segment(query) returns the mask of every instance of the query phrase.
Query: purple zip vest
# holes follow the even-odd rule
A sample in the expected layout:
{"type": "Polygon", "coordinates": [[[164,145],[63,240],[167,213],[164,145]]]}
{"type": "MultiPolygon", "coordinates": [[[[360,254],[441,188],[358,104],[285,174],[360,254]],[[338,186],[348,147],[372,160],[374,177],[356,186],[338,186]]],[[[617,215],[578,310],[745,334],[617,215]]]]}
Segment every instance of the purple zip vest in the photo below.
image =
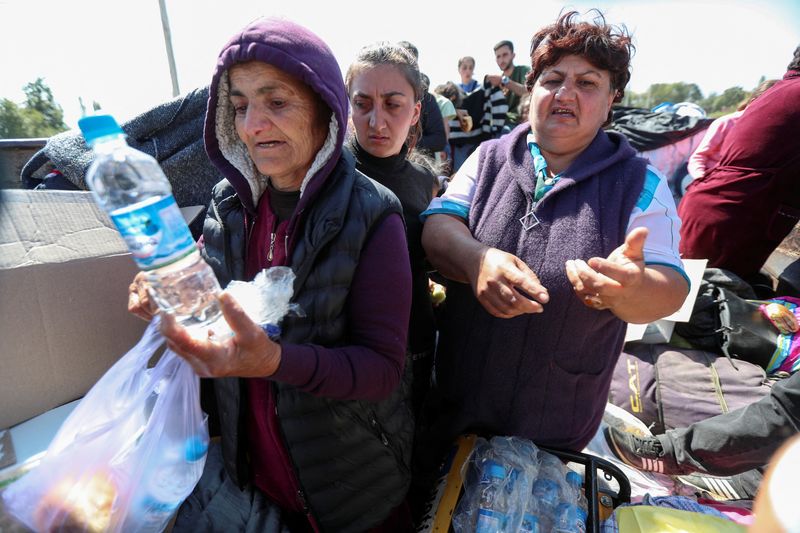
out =
{"type": "Polygon", "coordinates": [[[642,190],[647,162],[638,157],[622,135],[599,131],[594,140],[563,174],[559,182],[536,204],[535,213],[541,223],[526,231],[519,220],[530,210],[535,185],[533,162],[525,140],[530,126],[522,124],[505,137],[481,145],[477,183],[467,225],[479,241],[518,256],[530,266],[551,295],[543,313],[507,319],[492,318],[478,302],[468,284],[451,283],[441,329],[436,372],[442,403],[440,435],[445,441],[465,432],[523,436],[538,444],[579,451],[590,441],[601,421],[613,371],[623,343],[625,324],[610,312],[588,309],[575,295],[564,270],[566,259],[605,257],[624,242],[630,215],[642,190]]]}

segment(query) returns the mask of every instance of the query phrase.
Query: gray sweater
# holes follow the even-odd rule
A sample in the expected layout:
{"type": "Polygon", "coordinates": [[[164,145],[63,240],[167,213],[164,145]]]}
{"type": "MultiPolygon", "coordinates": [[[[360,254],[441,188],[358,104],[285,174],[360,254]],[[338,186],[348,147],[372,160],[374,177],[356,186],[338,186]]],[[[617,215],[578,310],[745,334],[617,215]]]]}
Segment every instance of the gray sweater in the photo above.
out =
{"type": "MultiPolygon", "coordinates": [[[[222,179],[219,172],[210,162],[203,147],[203,126],[208,96],[208,88],[193,90],[184,95],[150,109],[122,125],[129,145],[154,157],[158,161],[168,178],[179,206],[199,205],[207,206],[210,200],[212,187],[222,179]]],[[[34,155],[22,169],[21,178],[24,184],[39,179],[55,168],[80,189],[86,189],[85,174],[93,160],[93,154],[77,129],[52,136],[44,148],[34,155]]]]}

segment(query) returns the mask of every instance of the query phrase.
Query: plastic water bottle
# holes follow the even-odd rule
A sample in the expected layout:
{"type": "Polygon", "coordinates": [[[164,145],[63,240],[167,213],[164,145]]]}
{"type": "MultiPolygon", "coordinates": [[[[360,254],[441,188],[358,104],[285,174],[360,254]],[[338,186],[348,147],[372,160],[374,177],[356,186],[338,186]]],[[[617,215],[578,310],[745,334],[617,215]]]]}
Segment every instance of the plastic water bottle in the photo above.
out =
{"type": "Polygon", "coordinates": [[[82,118],[78,124],[87,143],[94,150],[95,158],[87,173],[86,182],[99,205],[106,211],[121,234],[140,269],[147,272],[151,295],[161,309],[174,315],[177,321],[187,327],[210,325],[222,315],[214,295],[221,290],[212,269],[202,260],[196,245],[175,201],[168,180],[154,158],[132,148],[126,143],[123,131],[111,115],[96,115],[82,118]]]}
{"type": "Polygon", "coordinates": [[[555,511],[555,515],[552,532],[556,533],[586,533],[586,515],[577,505],[566,502],[561,502],[557,507],[555,511]]]}
{"type": "Polygon", "coordinates": [[[555,508],[559,501],[560,495],[560,488],[558,483],[552,479],[541,477],[534,482],[532,492],[537,499],[541,508],[548,511],[552,511],[555,508]]]}
{"type": "Polygon", "coordinates": [[[126,526],[141,532],[160,532],[167,524],[170,518],[195,487],[202,473],[208,448],[208,442],[205,438],[191,437],[183,444],[182,450],[162,453],[161,460],[151,466],[151,471],[146,474],[142,482],[144,490],[135,508],[136,512],[131,514],[132,519],[138,521],[137,525],[130,523],[126,526]]]}
{"type": "Polygon", "coordinates": [[[538,501],[534,497],[530,497],[524,513],[522,522],[518,533],[538,533],[543,530],[539,515],[538,501]]]}
{"type": "Polygon", "coordinates": [[[479,486],[480,497],[477,521],[474,533],[499,533],[506,531],[507,513],[507,504],[504,483],[506,476],[506,470],[504,466],[492,460],[488,460],[484,463],[479,486]]]}
{"type": "Polygon", "coordinates": [[[574,502],[583,513],[584,516],[588,516],[588,501],[582,490],[583,484],[583,479],[581,475],[571,470],[565,476],[567,484],[574,498],[574,502]]]}
{"type": "Polygon", "coordinates": [[[522,465],[512,466],[512,462],[505,465],[507,474],[504,488],[506,505],[506,520],[504,531],[517,531],[520,527],[528,497],[531,491],[531,483],[528,474],[522,465]]]}

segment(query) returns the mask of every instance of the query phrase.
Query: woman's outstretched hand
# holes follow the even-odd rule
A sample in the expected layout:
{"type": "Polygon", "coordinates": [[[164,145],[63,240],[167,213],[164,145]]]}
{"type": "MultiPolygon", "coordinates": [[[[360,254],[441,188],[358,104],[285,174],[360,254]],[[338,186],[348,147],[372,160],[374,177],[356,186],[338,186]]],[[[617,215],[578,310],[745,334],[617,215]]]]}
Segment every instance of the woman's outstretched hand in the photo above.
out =
{"type": "Polygon", "coordinates": [[[220,338],[210,336],[205,339],[195,338],[170,315],[163,313],[160,330],[167,340],[168,347],[186,360],[200,377],[269,377],[277,371],[281,358],[281,346],[270,339],[260,326],[252,321],[233,297],[223,292],[218,298],[223,315],[234,335],[220,338]]]}
{"type": "Polygon", "coordinates": [[[627,235],[624,243],[613,251],[606,259],[595,257],[585,261],[579,259],[566,261],[566,273],[577,295],[585,305],[598,310],[607,309],[614,310],[625,305],[625,302],[638,295],[645,278],[644,246],[648,233],[647,228],[636,228],[627,235]]]}
{"type": "Polygon", "coordinates": [[[536,274],[518,257],[495,248],[486,248],[482,256],[477,270],[469,276],[474,293],[480,302],[489,313],[500,318],[510,318],[527,313],[540,313],[543,309],[542,305],[550,301],[546,288],[542,286],[536,274]]]}

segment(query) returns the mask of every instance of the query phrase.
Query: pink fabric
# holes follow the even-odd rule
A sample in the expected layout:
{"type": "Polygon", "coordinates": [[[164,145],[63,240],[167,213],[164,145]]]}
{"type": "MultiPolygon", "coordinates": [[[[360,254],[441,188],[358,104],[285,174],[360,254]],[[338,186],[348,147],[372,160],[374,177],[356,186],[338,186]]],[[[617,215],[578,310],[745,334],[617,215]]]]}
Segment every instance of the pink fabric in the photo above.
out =
{"type": "Polygon", "coordinates": [[[698,499],[698,503],[712,508],[720,512],[733,521],[744,526],[749,526],[753,524],[755,517],[755,515],[752,510],[715,501],[715,500],[701,498],[698,499]]]}
{"type": "Polygon", "coordinates": [[[711,123],[700,143],[690,157],[687,165],[689,174],[695,179],[702,177],[708,170],[716,166],[719,162],[721,155],[721,149],[723,141],[725,137],[733,126],[738,118],[742,115],[743,111],[736,111],[736,112],[720,117],[711,123]]]}

